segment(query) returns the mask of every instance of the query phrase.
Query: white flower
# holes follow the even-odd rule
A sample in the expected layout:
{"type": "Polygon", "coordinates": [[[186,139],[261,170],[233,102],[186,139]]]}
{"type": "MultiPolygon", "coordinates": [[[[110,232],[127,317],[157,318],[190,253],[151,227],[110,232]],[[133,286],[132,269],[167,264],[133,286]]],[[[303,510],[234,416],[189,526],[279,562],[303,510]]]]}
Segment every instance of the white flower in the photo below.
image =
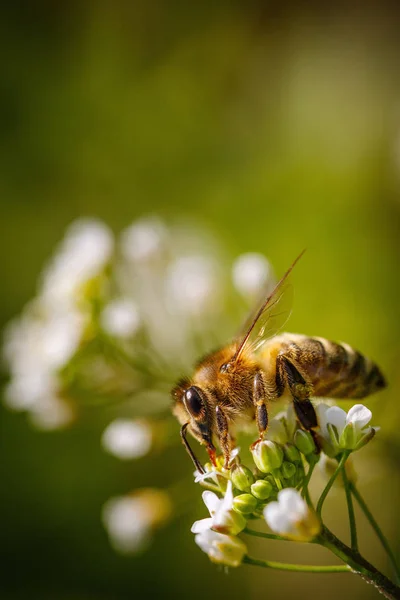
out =
{"type": "Polygon", "coordinates": [[[371,411],[363,405],[357,404],[352,407],[347,414],[344,410],[336,406],[327,407],[326,405],[319,405],[318,412],[320,431],[323,437],[330,446],[333,451],[327,453],[333,456],[342,450],[354,450],[358,449],[370,440],[375,434],[378,428],[367,427],[372,417],[371,411]]]}
{"type": "Polygon", "coordinates": [[[36,303],[30,305],[21,318],[11,323],[5,332],[4,352],[12,377],[6,388],[4,398],[9,408],[16,410],[27,410],[31,412],[31,420],[38,428],[53,429],[68,424],[74,416],[70,406],[59,395],[60,388],[59,371],[68,363],[79,347],[86,319],[74,310],[63,314],[51,314],[46,317],[42,317],[36,314],[38,308],[36,303]]]}
{"type": "Polygon", "coordinates": [[[134,335],[137,331],[140,325],[140,318],[138,309],[134,302],[128,298],[121,298],[111,301],[103,310],[101,316],[101,324],[104,330],[110,335],[122,338],[128,338],[134,335]]]}
{"type": "Polygon", "coordinates": [[[311,541],[320,531],[321,525],[315,513],[309,507],[298,491],[292,488],[287,488],[278,492],[278,501],[269,503],[264,509],[264,516],[267,523],[271,530],[278,534],[291,539],[299,541],[311,541]]]}
{"type": "MultiPolygon", "coordinates": [[[[323,452],[321,452],[319,461],[317,466],[321,473],[324,478],[328,481],[332,476],[336,470],[338,465],[338,461],[328,456],[323,452]]],[[[355,470],[353,462],[349,456],[343,468],[345,469],[348,480],[353,483],[356,483],[357,479],[357,474],[355,470]]],[[[336,478],[333,485],[337,487],[343,487],[344,484],[342,474],[341,472],[336,478]]]]}
{"type": "Polygon", "coordinates": [[[210,513],[211,517],[197,521],[193,525],[191,529],[192,533],[200,533],[212,529],[223,533],[235,535],[244,529],[246,525],[246,519],[241,515],[233,510],[233,498],[232,483],[229,479],[224,499],[220,499],[216,494],[208,490],[202,493],[202,498],[210,513]]]}
{"type": "Polygon", "coordinates": [[[13,374],[22,375],[52,371],[64,366],[76,351],[80,342],[84,325],[84,319],[80,314],[74,311],[63,314],[53,314],[45,318],[38,318],[33,315],[30,310],[24,314],[21,318],[11,323],[6,330],[4,345],[4,354],[13,374]]]}
{"type": "Polygon", "coordinates": [[[45,396],[40,399],[40,401],[33,406],[30,411],[30,419],[36,428],[51,431],[49,430],[59,429],[68,425],[74,420],[75,414],[69,403],[57,396],[45,396]]]}
{"type": "Polygon", "coordinates": [[[122,253],[126,260],[136,263],[146,261],[160,254],[165,243],[167,235],[166,229],[163,223],[157,219],[152,217],[139,220],[123,231],[121,235],[121,247],[122,253]]]}
{"type": "Polygon", "coordinates": [[[151,429],[147,423],[138,420],[120,419],[116,419],[110,423],[104,431],[102,437],[102,444],[104,449],[118,458],[125,460],[136,458],[144,456],[150,451],[152,443],[152,433],[151,429]]]}
{"type": "Polygon", "coordinates": [[[239,256],[234,263],[232,269],[232,276],[234,285],[239,292],[245,296],[251,296],[260,292],[265,286],[272,273],[270,265],[267,259],[262,254],[256,253],[246,253],[239,256]]]}
{"type": "Polygon", "coordinates": [[[298,426],[298,424],[294,408],[293,403],[290,403],[285,411],[279,413],[270,421],[267,432],[267,439],[277,443],[284,444],[291,442],[293,442],[294,435],[298,426]]]}
{"type": "Polygon", "coordinates": [[[217,277],[215,264],[211,259],[205,256],[196,255],[192,256],[185,256],[177,258],[170,266],[166,278],[166,297],[172,310],[178,310],[185,314],[195,314],[200,312],[215,302],[215,292],[217,285],[217,277]]]}
{"type": "Polygon", "coordinates": [[[111,498],[103,507],[102,516],[104,525],[108,533],[111,543],[116,550],[122,553],[133,553],[143,550],[151,540],[154,529],[168,519],[171,511],[170,500],[166,493],[160,490],[150,489],[143,489],[128,495],[111,498]]]}
{"type": "Polygon", "coordinates": [[[85,283],[98,275],[109,261],[111,257],[114,243],[112,234],[108,227],[101,222],[94,219],[81,219],[74,222],[67,231],[66,235],[57,252],[44,271],[42,278],[42,287],[40,297],[43,304],[51,310],[61,310],[76,305],[80,290],[85,283]]]}
{"type": "Polygon", "coordinates": [[[209,529],[195,535],[195,542],[209,557],[212,562],[232,567],[236,567],[240,565],[247,552],[247,547],[243,541],[236,537],[226,535],[209,529]]]}

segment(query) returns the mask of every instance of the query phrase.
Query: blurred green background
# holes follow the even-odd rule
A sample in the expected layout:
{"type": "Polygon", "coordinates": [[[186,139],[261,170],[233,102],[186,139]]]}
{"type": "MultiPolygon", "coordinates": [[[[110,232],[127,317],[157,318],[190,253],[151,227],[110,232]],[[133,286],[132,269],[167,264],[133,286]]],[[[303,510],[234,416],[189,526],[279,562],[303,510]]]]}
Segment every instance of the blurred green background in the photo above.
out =
{"type": "MultiPolygon", "coordinates": [[[[388,390],[367,402],[384,431],[357,459],[363,475],[361,489],[399,556],[400,442],[399,368],[400,330],[398,311],[400,247],[400,108],[399,39],[400,13],[396,2],[338,2],[333,4],[285,2],[177,2],[116,0],[112,2],[3,3],[0,21],[0,203],[1,280],[0,317],[2,324],[18,313],[34,292],[38,273],[69,222],[80,215],[99,216],[118,231],[142,214],[155,213],[165,217],[186,216],[212,229],[233,255],[246,251],[262,251],[280,274],[304,246],[309,250],[296,271],[296,302],[289,329],[346,341],[377,360],[390,381],[388,390]]],[[[159,597],[221,598],[309,597],[311,588],[315,597],[376,598],[378,593],[350,575],[281,574],[244,567],[225,575],[195,545],[189,529],[194,519],[205,515],[199,503],[187,515],[158,534],[150,551],[137,558],[118,557],[110,548],[99,518],[102,504],[108,497],[141,485],[168,485],[176,472],[190,469],[182,449],[127,465],[105,455],[100,449],[101,420],[82,422],[66,432],[42,434],[32,429],[24,417],[0,409],[0,530],[0,594],[3,599],[118,600],[159,597]]],[[[253,553],[277,560],[330,560],[315,549],[272,543],[255,548],[253,553]]],[[[365,522],[359,534],[366,556],[384,570],[389,565],[365,522]]],[[[335,531],[345,537],[348,529],[340,496],[329,500],[328,519],[335,531]]]]}

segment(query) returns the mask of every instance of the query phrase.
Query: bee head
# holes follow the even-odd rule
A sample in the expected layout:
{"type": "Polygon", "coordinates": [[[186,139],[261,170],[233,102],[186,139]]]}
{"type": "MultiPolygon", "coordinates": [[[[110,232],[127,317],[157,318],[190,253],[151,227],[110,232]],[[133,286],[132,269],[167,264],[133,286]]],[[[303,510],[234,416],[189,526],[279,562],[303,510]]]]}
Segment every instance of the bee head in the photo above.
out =
{"type": "Polygon", "coordinates": [[[197,468],[198,464],[197,458],[194,461],[194,455],[182,433],[188,428],[191,433],[201,444],[206,445],[210,458],[214,463],[216,451],[212,441],[212,419],[210,409],[210,404],[206,392],[198,386],[190,384],[189,380],[183,380],[173,389],[172,393],[175,403],[173,407],[173,412],[183,426],[181,431],[183,440],[188,451],[197,468]]]}

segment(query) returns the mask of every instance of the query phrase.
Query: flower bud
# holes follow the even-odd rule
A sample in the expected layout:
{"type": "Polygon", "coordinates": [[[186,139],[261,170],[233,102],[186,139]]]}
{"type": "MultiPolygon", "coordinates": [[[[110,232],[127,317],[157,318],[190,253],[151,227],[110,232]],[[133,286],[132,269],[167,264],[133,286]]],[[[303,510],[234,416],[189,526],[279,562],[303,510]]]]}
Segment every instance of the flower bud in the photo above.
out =
{"type": "Polygon", "coordinates": [[[248,468],[243,465],[239,464],[240,465],[234,465],[231,470],[231,479],[234,486],[241,491],[245,492],[249,491],[254,479],[252,472],[248,468]]]}
{"type": "Polygon", "coordinates": [[[294,438],[295,446],[306,456],[310,454],[316,450],[314,441],[310,432],[298,429],[295,434],[294,438]]]}
{"type": "Polygon", "coordinates": [[[210,529],[209,529],[199,533],[195,537],[195,541],[200,548],[207,554],[212,562],[232,567],[236,567],[240,565],[244,557],[247,552],[247,548],[244,542],[238,538],[216,532],[210,529]]]}
{"type": "Polygon", "coordinates": [[[346,449],[353,449],[357,443],[357,433],[353,424],[350,422],[345,426],[339,439],[339,444],[341,448],[346,449]]]}
{"type": "Polygon", "coordinates": [[[253,495],[246,493],[240,495],[235,497],[233,501],[233,508],[240,513],[247,514],[253,513],[257,506],[257,500],[253,495]]]}
{"type": "Polygon", "coordinates": [[[288,461],[293,463],[296,462],[301,462],[301,456],[298,449],[297,449],[295,445],[291,444],[286,444],[283,448],[285,457],[288,461]]]}
{"type": "Polygon", "coordinates": [[[371,427],[368,433],[365,434],[358,442],[354,449],[354,450],[358,450],[366,444],[374,437],[376,432],[379,428],[375,428],[371,427]]]}
{"type": "Polygon", "coordinates": [[[296,466],[292,463],[285,461],[282,464],[281,469],[281,473],[284,479],[288,479],[292,477],[296,472],[296,466]]]}
{"type": "Polygon", "coordinates": [[[258,480],[252,484],[251,488],[251,492],[257,499],[261,500],[265,500],[269,498],[273,493],[274,489],[270,482],[263,480],[258,480]]]}
{"type": "Polygon", "coordinates": [[[265,473],[271,472],[281,466],[283,459],[283,451],[281,447],[275,443],[267,440],[256,443],[252,450],[253,459],[259,470],[265,473]]]}

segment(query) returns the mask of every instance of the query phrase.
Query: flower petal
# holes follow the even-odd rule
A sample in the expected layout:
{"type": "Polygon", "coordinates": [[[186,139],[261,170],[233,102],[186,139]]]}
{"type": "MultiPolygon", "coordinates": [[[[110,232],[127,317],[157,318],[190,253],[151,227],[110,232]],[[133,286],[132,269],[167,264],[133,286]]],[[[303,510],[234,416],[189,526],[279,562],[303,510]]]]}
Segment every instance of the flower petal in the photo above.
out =
{"type": "Polygon", "coordinates": [[[191,528],[191,532],[197,534],[204,532],[212,528],[213,523],[213,519],[210,517],[211,518],[207,518],[200,520],[194,522],[191,528]]]}
{"type": "Polygon", "coordinates": [[[202,496],[203,500],[211,515],[215,513],[219,506],[221,502],[221,501],[216,494],[208,490],[203,492],[202,496]]]}
{"type": "Polygon", "coordinates": [[[333,406],[326,411],[325,415],[327,422],[333,425],[337,428],[339,437],[340,436],[346,424],[346,412],[337,406],[333,406]]]}
{"type": "Polygon", "coordinates": [[[264,512],[264,517],[270,529],[276,533],[284,535],[291,528],[291,524],[286,513],[282,510],[278,502],[271,502],[265,507],[264,512]]]}
{"type": "Polygon", "coordinates": [[[307,506],[305,502],[298,491],[292,488],[287,488],[282,490],[278,494],[278,501],[282,511],[286,513],[297,520],[301,518],[306,511],[307,513],[307,506]]]}
{"type": "Polygon", "coordinates": [[[372,417],[372,412],[368,408],[361,404],[356,404],[349,410],[346,421],[348,423],[353,423],[357,428],[361,429],[368,424],[372,417]]]}

